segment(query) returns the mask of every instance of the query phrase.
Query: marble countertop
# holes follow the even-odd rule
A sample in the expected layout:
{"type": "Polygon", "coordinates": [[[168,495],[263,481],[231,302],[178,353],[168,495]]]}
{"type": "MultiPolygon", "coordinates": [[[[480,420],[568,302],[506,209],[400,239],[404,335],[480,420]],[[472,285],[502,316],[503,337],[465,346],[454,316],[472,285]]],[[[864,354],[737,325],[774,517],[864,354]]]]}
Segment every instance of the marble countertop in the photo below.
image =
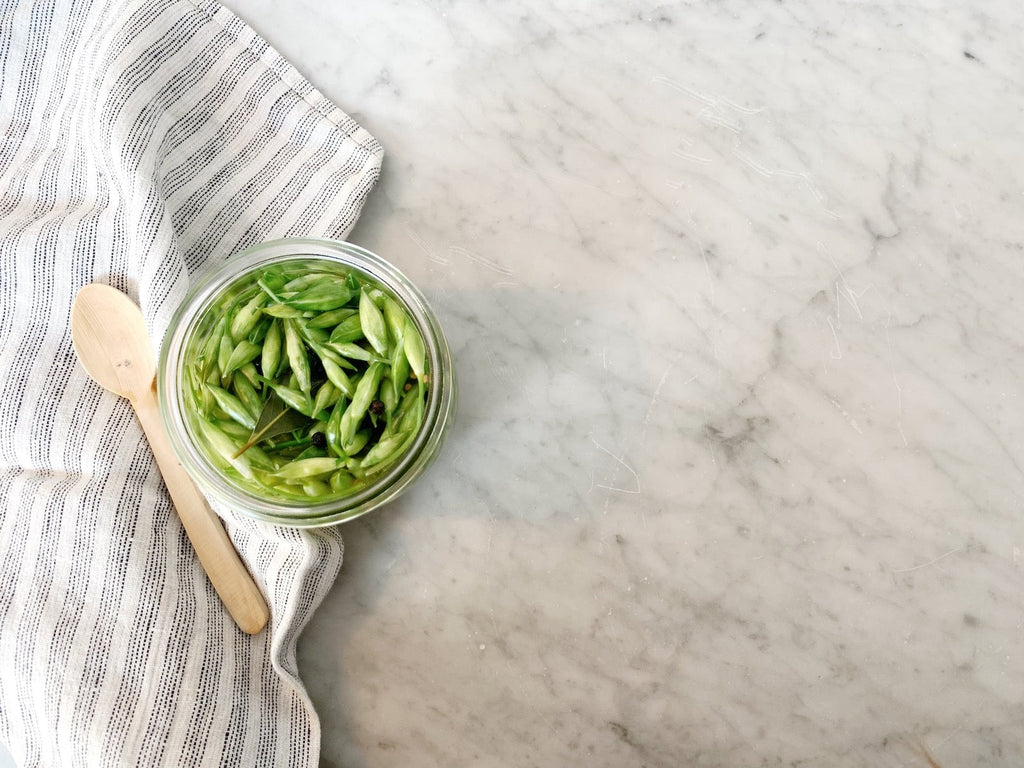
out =
{"type": "Polygon", "coordinates": [[[460,396],[457,422],[436,464],[399,503],[345,526],[346,559],[339,581],[300,641],[300,669],[322,717],[325,767],[400,766],[1019,766],[1024,758],[1024,309],[1023,14],[1016,2],[911,4],[811,2],[567,3],[390,2],[337,4],[228,0],[231,7],[386,146],[384,175],[351,239],[393,260],[424,290],[442,320],[457,362],[460,396]]]}

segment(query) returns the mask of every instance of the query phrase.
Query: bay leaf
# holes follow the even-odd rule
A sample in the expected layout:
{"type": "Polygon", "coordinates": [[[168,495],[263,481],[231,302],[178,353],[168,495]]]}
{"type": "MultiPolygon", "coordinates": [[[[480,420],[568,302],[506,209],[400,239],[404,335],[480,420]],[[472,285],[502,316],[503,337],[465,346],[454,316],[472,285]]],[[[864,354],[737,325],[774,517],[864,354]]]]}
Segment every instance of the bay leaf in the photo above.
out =
{"type": "Polygon", "coordinates": [[[248,440],[235,454],[235,459],[259,441],[295,431],[311,424],[313,420],[307,416],[287,406],[277,394],[272,392],[265,403],[254,428],[248,440]]]}

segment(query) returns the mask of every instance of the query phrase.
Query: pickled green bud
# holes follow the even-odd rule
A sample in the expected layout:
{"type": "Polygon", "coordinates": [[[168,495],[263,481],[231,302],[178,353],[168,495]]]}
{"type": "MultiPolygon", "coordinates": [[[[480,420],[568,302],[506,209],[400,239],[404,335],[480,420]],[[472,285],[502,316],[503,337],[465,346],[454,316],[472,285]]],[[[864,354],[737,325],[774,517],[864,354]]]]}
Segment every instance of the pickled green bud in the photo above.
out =
{"type": "Polygon", "coordinates": [[[321,480],[312,480],[302,483],[302,491],[308,496],[313,498],[320,497],[330,494],[330,486],[321,480]]]}
{"type": "Polygon", "coordinates": [[[301,310],[323,311],[336,309],[344,306],[351,299],[352,294],[343,282],[334,280],[322,280],[285,301],[288,305],[301,310]]]}
{"type": "Polygon", "coordinates": [[[370,448],[362,459],[361,468],[365,470],[392,457],[398,450],[409,436],[409,432],[400,432],[383,438],[370,448]]]}
{"type": "Polygon", "coordinates": [[[351,474],[343,469],[339,469],[330,476],[329,484],[330,490],[334,493],[340,493],[349,489],[354,485],[355,479],[351,474]]]}
{"type": "Polygon", "coordinates": [[[309,341],[308,345],[312,350],[322,361],[326,359],[330,360],[340,367],[354,371],[356,367],[354,363],[342,356],[328,345],[323,345],[313,341],[309,341]]]}
{"type": "Polygon", "coordinates": [[[334,386],[348,397],[354,396],[355,392],[355,386],[338,364],[328,357],[322,357],[321,362],[329,380],[334,386]]]}
{"type": "Polygon", "coordinates": [[[341,399],[333,409],[327,423],[325,430],[325,434],[329,448],[334,454],[340,458],[346,458],[347,456],[341,445],[340,427],[342,418],[345,410],[344,403],[341,399]]]}
{"type": "Polygon", "coordinates": [[[229,419],[216,419],[211,421],[212,424],[233,439],[241,441],[245,441],[252,431],[234,421],[229,419]]]}
{"type": "Polygon", "coordinates": [[[281,349],[282,343],[280,325],[280,321],[273,321],[268,331],[263,343],[261,363],[262,372],[264,376],[271,379],[276,378],[281,358],[281,349]]]}
{"type": "Polygon", "coordinates": [[[341,459],[326,457],[310,458],[291,462],[275,472],[276,476],[287,481],[298,480],[314,477],[331,473],[341,468],[345,464],[341,459]]]}
{"type": "Polygon", "coordinates": [[[329,339],[329,333],[323,329],[310,327],[308,324],[301,320],[296,320],[295,323],[301,338],[312,344],[325,344],[329,339]]]}
{"type": "Polygon", "coordinates": [[[404,390],[404,386],[409,376],[410,366],[408,359],[404,351],[403,345],[399,344],[393,350],[391,359],[390,388],[393,393],[395,402],[401,397],[404,390]]]}
{"type": "Polygon", "coordinates": [[[308,323],[309,327],[323,329],[332,328],[336,326],[346,319],[357,315],[357,310],[342,307],[334,310],[323,312],[310,319],[308,323]]]}
{"type": "Polygon", "coordinates": [[[250,430],[255,427],[256,419],[236,396],[215,385],[209,384],[207,386],[218,406],[232,419],[250,430]]]}
{"type": "Polygon", "coordinates": [[[253,363],[249,362],[238,369],[237,374],[241,374],[249,383],[255,387],[259,383],[258,379],[259,375],[253,363]]]}
{"type": "Polygon", "coordinates": [[[249,459],[246,455],[234,456],[238,446],[230,437],[211,423],[206,421],[199,421],[199,428],[203,438],[225,465],[231,466],[247,479],[252,480],[254,477],[249,459]]]}
{"type": "Polygon", "coordinates": [[[254,418],[258,417],[263,408],[263,401],[250,381],[244,376],[239,375],[233,378],[233,385],[234,393],[246,409],[254,418]]]}
{"type": "Polygon", "coordinates": [[[353,343],[336,343],[330,342],[325,346],[343,357],[361,361],[370,361],[375,359],[373,353],[353,343]]]}
{"type": "Polygon", "coordinates": [[[369,441],[372,432],[368,429],[364,429],[357,432],[354,436],[351,442],[343,447],[348,455],[356,454],[364,448],[369,441]]]}
{"type": "Polygon", "coordinates": [[[261,316],[248,337],[249,341],[255,344],[262,344],[273,320],[271,316],[261,316]]]}
{"type": "Polygon", "coordinates": [[[422,389],[412,389],[403,400],[399,415],[394,419],[394,431],[417,431],[422,423],[424,415],[424,394],[422,389]]]}
{"type": "Polygon", "coordinates": [[[281,291],[288,292],[301,292],[327,279],[333,279],[330,275],[326,275],[322,273],[311,273],[297,276],[291,279],[281,287],[281,291]]]}
{"type": "Polygon", "coordinates": [[[196,398],[197,402],[197,406],[199,413],[205,416],[209,416],[216,404],[212,394],[206,386],[202,386],[197,390],[198,394],[196,398]]]}
{"type": "Polygon", "coordinates": [[[268,298],[262,293],[257,293],[236,313],[231,323],[230,332],[233,340],[237,342],[248,337],[255,326],[261,315],[261,308],[268,298]]]}
{"type": "Polygon", "coordinates": [[[217,366],[221,376],[223,377],[232,353],[235,349],[230,334],[225,332],[220,339],[217,361],[217,366]]]}
{"type": "Polygon", "coordinates": [[[309,458],[323,458],[327,456],[324,450],[312,445],[311,445],[306,448],[293,459],[293,461],[300,461],[309,458]]]}
{"type": "Polygon", "coordinates": [[[331,342],[342,343],[354,342],[364,338],[361,322],[359,314],[354,312],[353,314],[336,325],[332,331],[329,339],[331,342]]]}
{"type": "Polygon", "coordinates": [[[382,312],[367,292],[363,290],[360,295],[359,306],[360,321],[364,335],[376,352],[383,357],[387,357],[388,351],[388,338],[386,324],[382,312]]]}
{"type": "Polygon", "coordinates": [[[209,374],[218,363],[219,352],[221,345],[221,341],[226,331],[227,325],[226,319],[221,319],[211,330],[209,337],[206,340],[200,353],[199,359],[204,375],[209,374]]]}
{"type": "Polygon", "coordinates": [[[399,402],[399,397],[397,389],[389,378],[385,377],[382,381],[379,390],[379,396],[384,405],[386,414],[389,419],[394,412],[399,402]]]}
{"type": "Polygon", "coordinates": [[[383,372],[383,365],[375,362],[370,365],[357,384],[356,391],[342,418],[340,430],[341,443],[345,448],[351,442],[359,426],[377,392],[383,372]]]}
{"type": "Polygon", "coordinates": [[[283,304],[274,304],[263,309],[264,314],[268,315],[275,318],[284,319],[302,318],[303,314],[302,310],[283,304]]]}
{"type": "Polygon", "coordinates": [[[295,320],[284,320],[285,346],[289,363],[297,379],[299,388],[308,395],[311,389],[311,377],[308,356],[297,329],[295,320]]]}
{"type": "Polygon", "coordinates": [[[189,391],[193,396],[193,401],[196,400],[195,394],[198,392],[203,380],[201,372],[194,366],[186,369],[185,374],[187,378],[187,382],[189,387],[189,391]]]}
{"type": "Polygon", "coordinates": [[[386,297],[383,306],[383,314],[390,334],[395,346],[399,347],[403,347],[404,332],[407,314],[398,302],[390,297],[386,297]]]}
{"type": "Polygon", "coordinates": [[[307,416],[313,417],[312,408],[312,400],[310,395],[291,387],[274,383],[264,378],[264,384],[272,388],[273,390],[287,406],[307,416]]]}
{"type": "Polygon", "coordinates": [[[374,361],[367,369],[357,384],[350,407],[360,419],[366,413],[377,392],[384,370],[383,364],[374,361]]]}
{"type": "Polygon", "coordinates": [[[312,413],[315,415],[319,414],[326,409],[334,405],[340,394],[338,389],[329,379],[319,388],[314,401],[312,409],[312,413]]]}
{"type": "Polygon", "coordinates": [[[280,303],[280,299],[276,294],[282,287],[282,281],[276,276],[265,273],[263,278],[257,280],[257,284],[272,301],[276,303],[280,303]]]}
{"type": "MultiPolygon", "coordinates": [[[[261,449],[255,445],[249,447],[244,453],[252,466],[266,470],[272,471],[276,471],[278,465],[261,449]]],[[[238,442],[243,442],[244,438],[238,442]]]]}
{"type": "Polygon", "coordinates": [[[423,340],[414,322],[411,317],[407,317],[404,338],[404,348],[405,354],[410,366],[418,379],[422,379],[425,371],[425,350],[423,340]]]}
{"type": "Polygon", "coordinates": [[[226,377],[242,366],[251,361],[261,354],[261,347],[244,339],[237,344],[229,357],[225,368],[222,369],[222,375],[226,377]]]}
{"type": "Polygon", "coordinates": [[[396,448],[390,456],[367,467],[364,462],[360,470],[363,475],[367,477],[381,472],[387,469],[393,462],[398,457],[405,454],[410,448],[416,437],[416,432],[406,432],[405,440],[396,448]]]}
{"type": "Polygon", "coordinates": [[[399,431],[398,427],[405,415],[413,406],[418,393],[414,389],[404,393],[395,411],[392,415],[388,431],[391,432],[399,431]]]}

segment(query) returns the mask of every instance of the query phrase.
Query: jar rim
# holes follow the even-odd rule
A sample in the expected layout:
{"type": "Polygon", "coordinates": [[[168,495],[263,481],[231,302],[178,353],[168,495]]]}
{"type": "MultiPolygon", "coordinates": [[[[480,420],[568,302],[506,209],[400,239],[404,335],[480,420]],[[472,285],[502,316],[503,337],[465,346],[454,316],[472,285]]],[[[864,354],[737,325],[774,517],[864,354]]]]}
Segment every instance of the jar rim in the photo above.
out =
{"type": "Polygon", "coordinates": [[[296,527],[326,526],[354,519],[398,497],[426,468],[437,453],[451,419],[454,403],[454,379],[450,351],[439,323],[422,293],[397,267],[371,251],[346,241],[312,238],[285,238],[256,244],[230,255],[223,263],[199,277],[175,312],[161,346],[157,378],[157,391],[160,413],[171,443],[183,466],[204,492],[245,515],[269,522],[296,527]],[[205,458],[185,415],[183,376],[183,359],[187,344],[200,320],[230,287],[259,268],[272,264],[311,260],[329,261],[366,274],[399,300],[416,324],[423,339],[431,380],[423,421],[416,439],[403,456],[371,483],[355,493],[322,501],[266,497],[231,482],[205,458]]]}

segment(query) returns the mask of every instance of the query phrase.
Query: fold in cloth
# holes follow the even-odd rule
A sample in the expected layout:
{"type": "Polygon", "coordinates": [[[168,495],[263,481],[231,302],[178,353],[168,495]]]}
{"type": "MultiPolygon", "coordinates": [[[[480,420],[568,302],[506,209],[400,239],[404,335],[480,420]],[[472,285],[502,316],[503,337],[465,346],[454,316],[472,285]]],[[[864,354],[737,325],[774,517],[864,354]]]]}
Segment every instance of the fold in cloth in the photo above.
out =
{"type": "Polygon", "coordinates": [[[70,306],[79,287],[91,282],[108,282],[139,302],[156,343],[194,278],[243,246],[288,235],[346,236],[378,176],[383,152],[376,140],[319,93],[245,24],[214,2],[62,0],[21,4],[0,0],[0,372],[0,623],[0,736],[20,766],[317,766],[320,741],[319,722],[296,671],[295,639],[332,584],[342,563],[342,542],[336,531],[305,532],[266,525],[225,513],[228,531],[271,605],[271,624],[259,636],[238,631],[205,577],[167,496],[152,455],[129,404],[95,385],[76,361],[69,335],[70,306]]]}

